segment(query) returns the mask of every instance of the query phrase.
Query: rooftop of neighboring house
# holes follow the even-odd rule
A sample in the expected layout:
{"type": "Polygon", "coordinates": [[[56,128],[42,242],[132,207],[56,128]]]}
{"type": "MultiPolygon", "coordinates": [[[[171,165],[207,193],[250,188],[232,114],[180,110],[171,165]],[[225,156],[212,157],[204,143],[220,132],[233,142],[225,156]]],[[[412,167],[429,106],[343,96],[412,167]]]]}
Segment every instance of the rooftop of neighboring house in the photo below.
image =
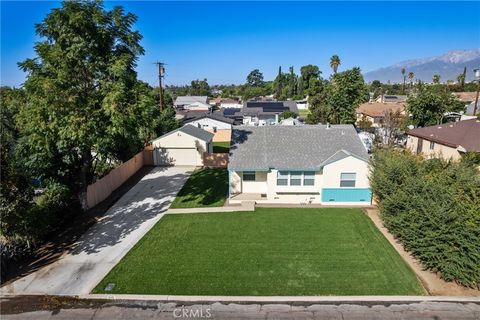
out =
{"type": "Polygon", "coordinates": [[[206,96],[178,96],[175,100],[175,106],[180,105],[189,105],[198,102],[202,103],[207,104],[208,97],[206,96]]]}
{"type": "Polygon", "coordinates": [[[405,102],[390,103],[370,102],[361,104],[356,111],[357,114],[363,114],[374,118],[379,117],[383,117],[387,111],[398,112],[396,111],[403,112],[405,109],[405,102]]]}
{"type": "Polygon", "coordinates": [[[480,120],[475,119],[446,123],[445,124],[426,127],[413,129],[408,131],[407,134],[413,136],[455,148],[461,148],[467,151],[471,151],[480,152],[480,120]]]}
{"type": "Polygon", "coordinates": [[[267,170],[271,168],[286,170],[317,170],[327,164],[352,155],[368,162],[368,154],[356,131],[352,125],[304,125],[302,126],[237,126],[232,132],[232,145],[230,150],[229,169],[242,171],[251,170],[267,170]]]}
{"type": "Polygon", "coordinates": [[[244,103],[243,110],[245,112],[251,111],[256,112],[260,112],[264,113],[273,114],[281,113],[285,111],[290,111],[298,113],[297,103],[294,101],[248,101],[244,103]]]}
{"type": "Polygon", "coordinates": [[[458,99],[464,102],[469,103],[475,101],[476,97],[476,92],[457,92],[453,93],[455,95],[459,98],[458,99]]]}
{"type": "Polygon", "coordinates": [[[407,100],[407,96],[405,95],[395,95],[383,94],[385,95],[380,95],[376,100],[376,102],[385,103],[389,103],[404,102],[407,100]]]}
{"type": "Polygon", "coordinates": [[[185,113],[184,112],[184,117],[182,119],[183,123],[187,123],[204,118],[207,118],[223,122],[229,124],[233,124],[235,120],[225,117],[218,113],[198,112],[194,112],[190,111],[185,113]]]}
{"type": "Polygon", "coordinates": [[[289,117],[291,118],[283,119],[279,122],[279,125],[304,125],[304,123],[297,118],[289,117]]]}
{"type": "Polygon", "coordinates": [[[152,142],[176,132],[182,132],[187,134],[204,141],[209,142],[211,141],[214,135],[214,134],[211,133],[205,130],[199,128],[195,126],[188,124],[181,127],[167,133],[151,141],[152,142]]]}

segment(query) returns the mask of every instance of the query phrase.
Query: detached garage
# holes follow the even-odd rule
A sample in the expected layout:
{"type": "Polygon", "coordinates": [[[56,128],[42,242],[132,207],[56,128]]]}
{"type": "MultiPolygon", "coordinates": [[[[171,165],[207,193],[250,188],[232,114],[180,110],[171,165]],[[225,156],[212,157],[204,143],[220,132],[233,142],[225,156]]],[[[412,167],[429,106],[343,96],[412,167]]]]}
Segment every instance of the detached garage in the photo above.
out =
{"type": "Polygon", "coordinates": [[[212,142],[214,134],[211,133],[191,125],[185,125],[185,126],[170,132],[152,141],[152,144],[154,148],[153,154],[154,164],[158,166],[174,165],[197,166],[203,166],[203,153],[206,152],[211,153],[213,149],[212,142]]]}

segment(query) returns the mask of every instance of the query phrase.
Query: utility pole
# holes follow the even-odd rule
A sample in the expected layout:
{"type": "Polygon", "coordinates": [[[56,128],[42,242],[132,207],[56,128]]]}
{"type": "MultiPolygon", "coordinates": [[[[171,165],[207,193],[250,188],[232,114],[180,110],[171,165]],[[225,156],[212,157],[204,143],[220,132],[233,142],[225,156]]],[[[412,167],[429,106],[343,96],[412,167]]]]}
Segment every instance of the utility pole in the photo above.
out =
{"type": "Polygon", "coordinates": [[[164,111],[163,110],[163,95],[162,80],[165,72],[164,63],[162,62],[156,62],[155,64],[157,65],[158,69],[159,87],[159,104],[160,112],[164,111]]]}

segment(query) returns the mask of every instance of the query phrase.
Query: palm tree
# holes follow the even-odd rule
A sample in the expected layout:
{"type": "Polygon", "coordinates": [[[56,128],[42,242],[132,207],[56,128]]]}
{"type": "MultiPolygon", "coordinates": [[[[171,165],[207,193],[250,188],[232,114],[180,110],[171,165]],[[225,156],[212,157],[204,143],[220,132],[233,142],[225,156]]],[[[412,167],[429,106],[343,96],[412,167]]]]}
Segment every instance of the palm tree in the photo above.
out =
{"type": "Polygon", "coordinates": [[[408,77],[410,81],[410,87],[412,87],[414,76],[414,72],[409,72],[408,75],[408,77]]]}
{"type": "Polygon", "coordinates": [[[341,61],[338,55],[333,55],[330,60],[330,65],[335,75],[337,72],[338,67],[341,63],[341,61]]]}
{"type": "Polygon", "coordinates": [[[463,89],[465,81],[465,73],[462,73],[457,76],[457,79],[458,85],[459,83],[462,88],[463,89]]]}
{"type": "Polygon", "coordinates": [[[405,86],[406,78],[405,74],[406,72],[405,68],[402,68],[401,71],[401,73],[403,77],[403,83],[402,92],[404,95],[405,91],[405,86]]]}
{"type": "Polygon", "coordinates": [[[434,75],[433,76],[432,80],[434,84],[439,84],[440,82],[440,75],[436,74],[434,75]]]}

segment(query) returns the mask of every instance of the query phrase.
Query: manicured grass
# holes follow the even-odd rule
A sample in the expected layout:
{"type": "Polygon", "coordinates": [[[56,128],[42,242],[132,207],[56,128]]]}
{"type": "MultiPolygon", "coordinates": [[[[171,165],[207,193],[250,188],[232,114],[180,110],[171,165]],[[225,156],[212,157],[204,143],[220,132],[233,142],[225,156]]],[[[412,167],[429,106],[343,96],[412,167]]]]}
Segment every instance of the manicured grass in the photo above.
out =
{"type": "Polygon", "coordinates": [[[94,293],[103,293],[108,282],[116,285],[111,293],[188,295],[424,295],[424,291],[411,270],[365,214],[358,209],[257,208],[255,212],[166,215],[152,229],[94,289],[94,293]]]}
{"type": "Polygon", "coordinates": [[[223,141],[221,142],[213,142],[213,152],[216,153],[228,153],[230,148],[230,143],[229,141],[223,142],[223,141]]]}
{"type": "Polygon", "coordinates": [[[226,169],[211,169],[206,168],[202,169],[198,169],[193,172],[172,203],[170,208],[183,208],[206,207],[211,207],[222,206],[225,202],[228,191],[228,173],[226,169]]]}

